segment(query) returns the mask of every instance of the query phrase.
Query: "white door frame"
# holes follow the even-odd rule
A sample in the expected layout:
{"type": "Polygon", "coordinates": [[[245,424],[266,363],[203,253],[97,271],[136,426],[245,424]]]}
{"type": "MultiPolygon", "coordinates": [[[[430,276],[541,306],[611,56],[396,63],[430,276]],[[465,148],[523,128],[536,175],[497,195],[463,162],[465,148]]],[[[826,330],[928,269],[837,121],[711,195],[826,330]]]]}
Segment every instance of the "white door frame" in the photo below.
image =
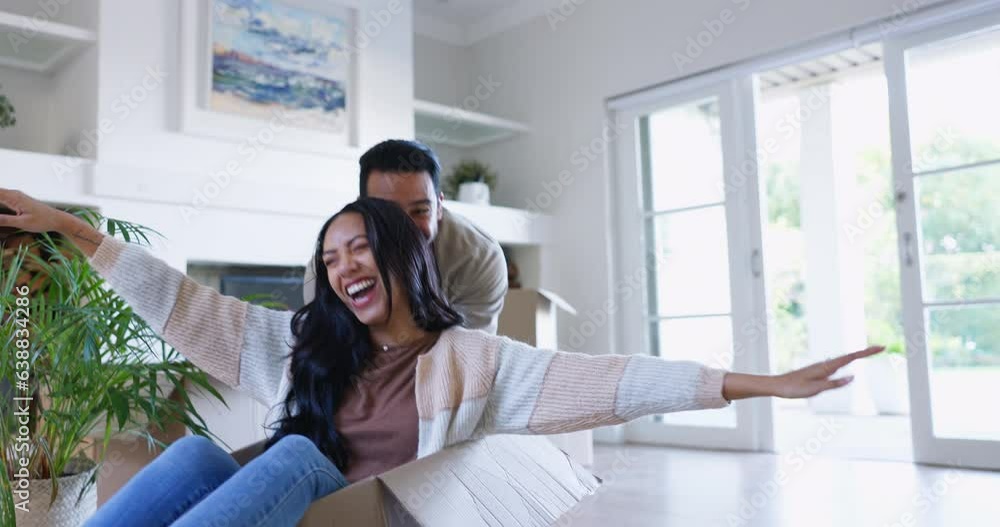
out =
{"type": "MultiPolygon", "coordinates": [[[[885,70],[888,83],[893,174],[897,192],[896,211],[900,264],[902,301],[911,411],[911,427],[915,461],[923,463],[995,469],[1000,469],[1000,441],[942,438],[934,436],[930,388],[930,366],[927,354],[927,325],[921,275],[920,235],[915,194],[915,177],[913,173],[906,84],[905,51],[910,48],[1000,24],[1000,11],[939,26],[917,33],[886,39],[884,46],[885,70]]],[[[978,409],[970,400],[970,411],[995,412],[990,401],[978,409]]]]}
{"type": "MultiPolygon", "coordinates": [[[[719,99],[725,193],[734,348],[733,371],[765,373],[769,371],[766,305],[764,294],[763,262],[753,99],[756,93],[751,75],[736,79],[699,87],[659,93],[655,100],[643,100],[631,105],[616,103],[609,114],[621,132],[614,149],[612,164],[615,174],[615,213],[617,241],[615,263],[621,279],[636,276],[635,294],[624,295],[616,318],[617,342],[621,353],[650,353],[649,333],[646,320],[648,283],[643,258],[645,251],[641,169],[638,119],[656,110],[715,96],[719,99]]],[[[734,401],[737,418],[737,428],[696,427],[637,420],[625,425],[625,441],[634,442],[727,449],[773,451],[772,403],[768,398],[734,401]]]]}

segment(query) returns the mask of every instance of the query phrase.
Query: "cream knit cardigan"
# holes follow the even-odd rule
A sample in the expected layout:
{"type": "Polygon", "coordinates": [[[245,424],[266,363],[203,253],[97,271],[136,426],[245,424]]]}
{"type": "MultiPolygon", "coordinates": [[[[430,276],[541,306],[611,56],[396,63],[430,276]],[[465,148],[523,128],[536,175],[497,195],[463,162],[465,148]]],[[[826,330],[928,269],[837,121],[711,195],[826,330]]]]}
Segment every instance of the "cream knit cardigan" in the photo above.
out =
{"type": "MultiPolygon", "coordinates": [[[[721,396],[724,371],[689,361],[671,361],[644,355],[593,355],[539,349],[505,337],[457,327],[443,331],[435,345],[417,359],[415,393],[419,417],[418,457],[425,457],[453,444],[490,434],[554,434],[618,424],[650,414],[723,407],[731,404],[721,396]]],[[[245,392],[269,408],[279,407],[290,387],[288,354],[294,340],[290,325],[293,313],[273,310],[243,302],[197,283],[149,253],[146,249],[106,236],[89,261],[111,286],[161,336],[191,362],[230,387],[245,392]]]]}

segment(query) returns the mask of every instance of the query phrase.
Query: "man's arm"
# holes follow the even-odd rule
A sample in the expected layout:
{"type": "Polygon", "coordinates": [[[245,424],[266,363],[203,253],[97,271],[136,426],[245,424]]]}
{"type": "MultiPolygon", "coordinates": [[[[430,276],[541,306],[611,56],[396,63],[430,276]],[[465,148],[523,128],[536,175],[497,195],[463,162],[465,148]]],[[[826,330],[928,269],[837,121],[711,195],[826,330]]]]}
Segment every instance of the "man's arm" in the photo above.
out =
{"type": "Polygon", "coordinates": [[[493,334],[497,333],[499,316],[503,307],[508,288],[507,264],[500,245],[494,241],[478,265],[470,266],[470,270],[464,273],[462,287],[451,300],[454,306],[466,319],[464,327],[471,329],[478,329],[493,334]]]}

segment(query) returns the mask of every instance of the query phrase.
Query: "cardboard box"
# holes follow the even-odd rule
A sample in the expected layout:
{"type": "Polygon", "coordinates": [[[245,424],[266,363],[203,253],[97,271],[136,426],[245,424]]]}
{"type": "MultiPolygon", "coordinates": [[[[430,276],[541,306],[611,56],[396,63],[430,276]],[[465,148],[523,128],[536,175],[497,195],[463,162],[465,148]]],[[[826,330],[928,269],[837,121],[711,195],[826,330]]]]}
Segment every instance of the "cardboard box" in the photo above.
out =
{"type": "MultiPolygon", "coordinates": [[[[346,525],[361,527],[415,527],[538,526],[551,525],[599,486],[600,481],[542,437],[530,436],[499,435],[455,445],[440,452],[355,483],[313,503],[297,527],[334,527],[346,525]]],[[[232,453],[242,466],[258,454],[263,441],[232,453]]]]}
{"type": "Polygon", "coordinates": [[[498,322],[497,333],[532,345],[544,349],[558,349],[557,314],[559,308],[576,316],[576,310],[567,302],[553,292],[542,289],[526,289],[518,288],[508,290],[498,322]]]}
{"type": "MultiPolygon", "coordinates": [[[[509,289],[499,319],[497,333],[532,345],[542,349],[558,350],[558,340],[557,311],[561,309],[576,316],[576,310],[566,301],[551,291],[540,289],[509,289]]],[[[593,435],[591,430],[547,436],[556,446],[569,454],[574,460],[586,466],[593,466],[593,435]]]]}

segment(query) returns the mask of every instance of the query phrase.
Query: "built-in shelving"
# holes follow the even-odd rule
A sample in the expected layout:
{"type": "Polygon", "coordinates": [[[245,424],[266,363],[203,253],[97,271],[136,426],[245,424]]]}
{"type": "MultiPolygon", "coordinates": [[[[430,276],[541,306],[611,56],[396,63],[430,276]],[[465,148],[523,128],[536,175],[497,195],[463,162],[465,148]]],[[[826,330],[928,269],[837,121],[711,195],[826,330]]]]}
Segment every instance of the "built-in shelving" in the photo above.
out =
{"type": "Polygon", "coordinates": [[[481,113],[469,111],[461,108],[425,101],[416,100],[414,104],[416,136],[420,141],[463,148],[470,148],[484,145],[530,131],[529,127],[521,123],[481,113]]]}
{"type": "Polygon", "coordinates": [[[500,243],[506,245],[541,245],[549,240],[551,216],[526,210],[492,205],[476,205],[449,200],[445,202],[445,207],[449,210],[457,213],[469,219],[492,236],[500,243]]]}
{"type": "Polygon", "coordinates": [[[97,42],[97,32],[68,24],[0,11],[0,65],[37,72],[48,73],[62,65],[78,51],[97,42]]]}

